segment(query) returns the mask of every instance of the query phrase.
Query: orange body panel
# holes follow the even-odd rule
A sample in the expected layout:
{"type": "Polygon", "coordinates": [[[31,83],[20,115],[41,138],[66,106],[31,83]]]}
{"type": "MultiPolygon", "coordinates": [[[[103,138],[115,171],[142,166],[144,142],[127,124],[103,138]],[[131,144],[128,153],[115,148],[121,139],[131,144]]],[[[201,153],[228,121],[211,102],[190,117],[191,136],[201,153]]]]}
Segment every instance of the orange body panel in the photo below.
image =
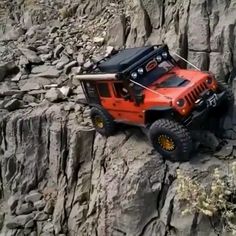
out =
{"type": "Polygon", "coordinates": [[[189,93],[202,84],[205,83],[206,89],[216,90],[217,86],[215,79],[213,81],[210,85],[206,83],[207,78],[209,78],[209,74],[203,72],[191,70],[185,70],[175,67],[170,71],[159,78],[156,81],[147,87],[153,90],[159,94],[154,93],[148,90],[143,89],[144,100],[141,104],[137,105],[132,101],[121,98],[117,98],[114,92],[113,85],[114,81],[105,82],[109,84],[109,89],[112,97],[106,98],[101,97],[101,103],[104,108],[109,112],[116,121],[119,121],[141,125],[145,125],[145,111],[156,106],[161,107],[171,107],[175,110],[182,116],[188,116],[192,110],[194,105],[189,105],[186,101],[184,106],[180,108],[176,103],[180,99],[184,99],[189,93]],[[185,87],[162,88],[157,85],[166,80],[169,76],[173,75],[173,73],[190,81],[185,87]]]}

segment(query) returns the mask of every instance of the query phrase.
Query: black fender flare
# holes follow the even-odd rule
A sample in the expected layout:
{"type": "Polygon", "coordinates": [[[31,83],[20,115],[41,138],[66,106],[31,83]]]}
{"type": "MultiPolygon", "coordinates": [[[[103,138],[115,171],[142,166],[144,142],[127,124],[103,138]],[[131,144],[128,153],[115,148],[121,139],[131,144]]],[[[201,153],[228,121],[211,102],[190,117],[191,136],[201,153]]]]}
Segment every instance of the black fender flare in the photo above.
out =
{"type": "Polygon", "coordinates": [[[174,112],[174,111],[173,107],[169,106],[155,106],[150,108],[145,111],[145,122],[146,124],[151,122],[151,123],[155,121],[157,119],[162,118],[166,116],[167,116],[171,117],[174,112]]]}

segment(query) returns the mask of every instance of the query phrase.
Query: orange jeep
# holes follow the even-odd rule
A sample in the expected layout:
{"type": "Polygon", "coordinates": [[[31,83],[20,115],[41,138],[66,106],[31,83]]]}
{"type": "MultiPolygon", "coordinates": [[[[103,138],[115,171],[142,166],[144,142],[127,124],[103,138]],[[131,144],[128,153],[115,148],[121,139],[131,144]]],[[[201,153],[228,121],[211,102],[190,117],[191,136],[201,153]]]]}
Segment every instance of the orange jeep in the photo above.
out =
{"type": "Polygon", "coordinates": [[[217,82],[212,73],[180,68],[180,66],[169,53],[168,47],[164,45],[151,46],[123,49],[116,54],[105,58],[96,64],[92,69],[90,74],[83,74],[78,76],[81,82],[82,87],[87,100],[91,108],[91,118],[95,128],[100,134],[107,136],[111,135],[114,131],[116,123],[124,123],[149,128],[149,134],[150,140],[155,149],[163,156],[173,161],[184,161],[188,160],[192,149],[192,140],[190,130],[196,127],[200,127],[201,122],[206,121],[208,113],[215,112],[223,107],[228,107],[233,100],[233,93],[224,82],[217,82]]]}

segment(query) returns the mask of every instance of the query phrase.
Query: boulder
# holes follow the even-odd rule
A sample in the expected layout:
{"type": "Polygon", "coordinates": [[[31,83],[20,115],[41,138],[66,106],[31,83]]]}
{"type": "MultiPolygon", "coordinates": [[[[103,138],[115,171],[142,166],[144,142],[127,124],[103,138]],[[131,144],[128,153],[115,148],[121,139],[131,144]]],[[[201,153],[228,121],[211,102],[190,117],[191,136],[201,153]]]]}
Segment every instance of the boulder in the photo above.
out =
{"type": "Polygon", "coordinates": [[[46,92],[45,97],[48,101],[52,102],[56,102],[60,101],[64,99],[64,95],[63,94],[59,89],[55,88],[52,88],[46,92]]]}
{"type": "Polygon", "coordinates": [[[33,191],[31,192],[27,195],[25,196],[25,200],[26,202],[30,202],[33,203],[38,201],[43,197],[42,194],[37,191],[33,191]]]}
{"type": "Polygon", "coordinates": [[[19,48],[22,53],[27,59],[29,62],[36,64],[38,64],[42,62],[41,58],[36,54],[36,52],[31,50],[27,48],[19,48]]]}
{"type": "Polygon", "coordinates": [[[22,103],[17,99],[11,99],[11,100],[5,103],[4,105],[4,109],[8,110],[9,111],[13,111],[20,108],[22,105],[22,103]]]}
{"type": "Polygon", "coordinates": [[[10,229],[14,229],[24,227],[28,222],[34,218],[34,214],[33,213],[26,215],[22,215],[14,217],[11,217],[6,223],[6,227],[10,229]]]}

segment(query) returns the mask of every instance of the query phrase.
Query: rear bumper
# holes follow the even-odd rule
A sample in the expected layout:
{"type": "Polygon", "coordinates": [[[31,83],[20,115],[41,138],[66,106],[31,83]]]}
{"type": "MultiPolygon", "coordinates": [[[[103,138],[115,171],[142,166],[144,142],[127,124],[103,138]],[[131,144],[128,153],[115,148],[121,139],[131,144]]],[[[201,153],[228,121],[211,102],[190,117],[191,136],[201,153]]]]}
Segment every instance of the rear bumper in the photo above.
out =
{"type": "Polygon", "coordinates": [[[200,106],[196,105],[196,107],[188,118],[184,120],[185,127],[186,126],[190,128],[195,127],[196,127],[200,125],[206,120],[209,113],[213,111],[222,104],[226,97],[226,94],[224,90],[223,92],[219,93],[216,94],[216,93],[211,94],[209,97],[202,98],[200,106]],[[212,104],[210,104],[211,98],[215,96],[216,100],[212,100],[212,104]]]}

